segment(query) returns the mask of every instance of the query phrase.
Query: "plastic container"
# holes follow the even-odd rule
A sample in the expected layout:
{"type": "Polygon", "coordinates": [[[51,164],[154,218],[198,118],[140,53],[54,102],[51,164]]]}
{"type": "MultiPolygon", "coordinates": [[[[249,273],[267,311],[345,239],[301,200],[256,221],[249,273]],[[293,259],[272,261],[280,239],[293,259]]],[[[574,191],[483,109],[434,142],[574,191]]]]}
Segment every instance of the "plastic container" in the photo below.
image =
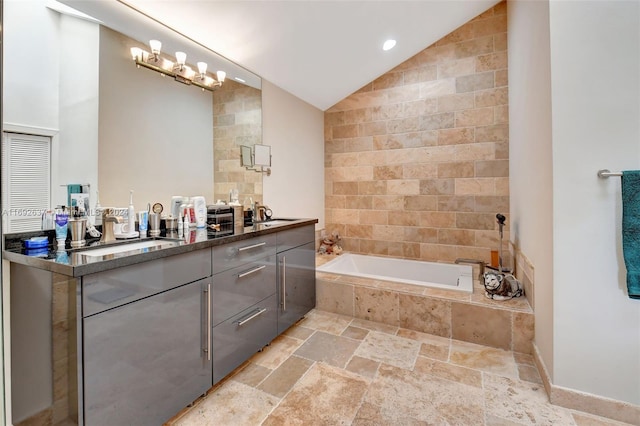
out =
{"type": "Polygon", "coordinates": [[[206,226],[207,212],[207,208],[205,198],[202,196],[196,196],[192,197],[192,201],[194,210],[194,220],[196,228],[205,228],[206,226]]]}
{"type": "Polygon", "coordinates": [[[148,228],[149,212],[145,210],[138,212],[139,229],[140,237],[146,237],[148,228]]]}
{"type": "Polygon", "coordinates": [[[58,244],[64,244],[67,238],[68,228],[68,222],[69,216],[66,210],[62,210],[56,213],[55,223],[55,227],[56,239],[58,242],[58,244]]]}
{"type": "Polygon", "coordinates": [[[46,237],[33,237],[31,238],[23,241],[25,249],[31,249],[46,248],[48,245],[48,238],[46,237]]]}

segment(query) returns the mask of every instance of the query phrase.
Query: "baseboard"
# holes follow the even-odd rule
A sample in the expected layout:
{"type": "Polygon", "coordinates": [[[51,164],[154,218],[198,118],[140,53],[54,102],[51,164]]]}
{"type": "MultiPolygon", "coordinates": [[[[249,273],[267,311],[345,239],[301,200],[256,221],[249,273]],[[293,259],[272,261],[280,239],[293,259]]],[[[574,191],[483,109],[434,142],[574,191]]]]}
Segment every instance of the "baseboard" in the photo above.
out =
{"type": "Polygon", "coordinates": [[[559,386],[553,384],[535,342],[532,343],[534,360],[543,382],[544,387],[549,397],[549,401],[555,405],[584,412],[619,421],[632,424],[637,424],[640,417],[640,406],[625,402],[607,398],[572,389],[559,386]]]}

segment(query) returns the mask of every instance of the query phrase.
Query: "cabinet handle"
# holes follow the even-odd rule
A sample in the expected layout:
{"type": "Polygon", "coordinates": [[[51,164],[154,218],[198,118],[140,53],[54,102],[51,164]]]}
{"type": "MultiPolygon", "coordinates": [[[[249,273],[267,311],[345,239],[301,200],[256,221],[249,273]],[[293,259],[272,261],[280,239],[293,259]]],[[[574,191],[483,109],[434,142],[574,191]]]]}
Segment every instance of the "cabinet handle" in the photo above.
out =
{"type": "Polygon", "coordinates": [[[261,308],[257,308],[253,313],[249,314],[249,316],[237,321],[236,322],[238,326],[242,326],[243,325],[267,311],[267,309],[265,308],[259,309],[261,308]]]}
{"type": "Polygon", "coordinates": [[[264,265],[260,266],[251,270],[238,274],[238,278],[242,278],[248,275],[252,274],[261,270],[265,268],[266,266],[267,265],[264,265]]]}
{"type": "Polygon", "coordinates": [[[240,252],[264,246],[266,245],[266,242],[262,242],[260,243],[244,247],[239,248],[238,251],[240,252]]]}
{"type": "Polygon", "coordinates": [[[207,325],[206,323],[207,331],[207,346],[204,350],[207,354],[207,360],[210,361],[211,359],[211,284],[207,284],[207,288],[205,292],[207,296],[207,325]]]}
{"type": "Polygon", "coordinates": [[[281,301],[282,309],[283,312],[286,311],[286,256],[283,256],[282,261],[282,297],[281,301]]]}

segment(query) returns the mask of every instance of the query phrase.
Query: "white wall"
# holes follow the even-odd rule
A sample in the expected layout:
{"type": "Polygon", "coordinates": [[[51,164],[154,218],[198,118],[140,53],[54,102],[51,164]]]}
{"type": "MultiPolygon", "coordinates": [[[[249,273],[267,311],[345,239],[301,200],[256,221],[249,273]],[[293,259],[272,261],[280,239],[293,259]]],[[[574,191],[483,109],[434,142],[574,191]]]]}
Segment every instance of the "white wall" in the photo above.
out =
{"type": "Polygon", "coordinates": [[[98,66],[99,24],[60,14],[59,25],[60,49],[62,53],[59,78],[59,137],[58,150],[52,171],[53,195],[52,200],[54,205],[67,204],[67,189],[59,185],[91,183],[91,204],[95,202],[95,193],[98,179],[98,66]]]}
{"type": "Polygon", "coordinates": [[[599,169],[623,170],[640,168],[640,11],[638,2],[613,1],[605,2],[542,2],[514,1],[509,3],[509,26],[511,199],[515,241],[535,266],[536,342],[554,385],[640,405],[640,302],[628,298],[626,291],[626,271],[622,257],[620,179],[599,180],[596,175],[599,169]]]}
{"type": "Polygon", "coordinates": [[[4,2],[3,31],[3,63],[3,122],[8,123],[58,129],[58,68],[59,48],[57,32],[58,14],[45,8],[43,0],[24,1],[13,0],[4,2]]]}
{"type": "Polygon", "coordinates": [[[156,72],[143,68],[137,69],[130,56],[129,49],[137,44],[132,40],[103,26],[100,31],[100,60],[103,65],[100,70],[99,123],[99,181],[100,201],[102,206],[126,207],[129,203],[129,190],[134,189],[134,204],[137,210],[142,210],[149,203],[161,202],[167,213],[172,195],[194,196],[202,195],[210,202],[213,198],[213,105],[211,92],[204,91],[194,86],[188,87],[156,72]]]}
{"type": "Polygon", "coordinates": [[[272,146],[272,175],[263,177],[264,198],[262,201],[273,210],[274,217],[299,217],[320,219],[315,229],[324,229],[324,113],[263,79],[263,143],[272,146]]]}
{"type": "Polygon", "coordinates": [[[508,3],[509,89],[510,188],[511,236],[513,243],[535,266],[535,341],[548,370],[553,374],[553,244],[552,189],[551,88],[549,33],[549,7],[547,2],[513,1],[508,3]]]}
{"type": "Polygon", "coordinates": [[[597,169],[627,170],[640,168],[640,26],[638,2],[618,1],[571,2],[551,1],[550,6],[551,62],[553,119],[554,311],[554,384],[640,405],[640,301],[629,299],[626,292],[625,269],[621,247],[621,232],[620,179],[599,180],[596,176],[597,169]]]}
{"type": "Polygon", "coordinates": [[[52,156],[52,205],[66,204],[66,189],[59,185],[70,183],[90,183],[93,191],[97,185],[97,130],[98,108],[97,64],[98,24],[63,15],[46,8],[44,0],[14,1],[4,2],[4,38],[3,53],[4,57],[3,82],[3,121],[6,129],[47,136],[53,135],[52,156]]]}

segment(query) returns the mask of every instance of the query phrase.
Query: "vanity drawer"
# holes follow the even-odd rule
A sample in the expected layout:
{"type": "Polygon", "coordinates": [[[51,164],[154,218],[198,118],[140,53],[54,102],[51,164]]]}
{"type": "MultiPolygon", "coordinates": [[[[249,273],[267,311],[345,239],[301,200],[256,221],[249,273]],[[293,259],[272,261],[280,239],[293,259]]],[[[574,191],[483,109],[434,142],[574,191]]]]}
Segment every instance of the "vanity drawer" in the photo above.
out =
{"type": "Polygon", "coordinates": [[[214,274],[240,266],[246,263],[260,259],[275,254],[276,240],[275,234],[262,236],[214,247],[212,255],[213,259],[213,272],[214,274]]]}
{"type": "Polygon", "coordinates": [[[236,268],[215,275],[212,294],[213,317],[211,322],[216,325],[259,302],[276,292],[276,275],[275,256],[270,256],[259,260],[250,262],[236,268]]]}
{"type": "Polygon", "coordinates": [[[274,339],[277,334],[277,307],[275,294],[228,320],[214,327],[213,332],[213,382],[217,383],[254,354],[274,339]]]}
{"type": "Polygon", "coordinates": [[[315,225],[308,225],[301,227],[279,232],[276,234],[277,244],[277,252],[281,252],[296,247],[315,241],[315,225]]]}
{"type": "Polygon", "coordinates": [[[88,275],[82,277],[82,296],[83,308],[82,315],[85,317],[168,290],[181,285],[196,281],[211,275],[211,252],[209,248],[140,263],[116,269],[88,275]]]}

